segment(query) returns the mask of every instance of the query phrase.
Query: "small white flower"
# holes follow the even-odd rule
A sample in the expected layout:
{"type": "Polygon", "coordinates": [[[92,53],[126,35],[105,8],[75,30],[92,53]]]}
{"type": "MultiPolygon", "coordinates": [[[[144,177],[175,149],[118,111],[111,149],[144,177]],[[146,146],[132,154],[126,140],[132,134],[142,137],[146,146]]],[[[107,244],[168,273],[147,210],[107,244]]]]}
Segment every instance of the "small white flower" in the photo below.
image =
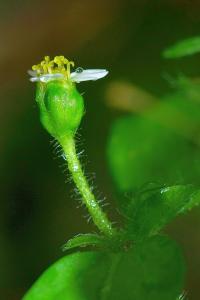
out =
{"type": "MultiPolygon", "coordinates": [[[[70,77],[69,79],[73,82],[79,83],[79,82],[92,80],[93,81],[100,79],[104,77],[108,74],[108,71],[104,69],[90,69],[84,70],[81,68],[77,68],[74,72],[70,73],[70,77]]],[[[27,73],[31,76],[30,81],[32,82],[36,82],[40,81],[44,83],[55,80],[64,78],[66,76],[62,73],[51,73],[38,75],[36,71],[31,71],[31,70],[27,73]]]]}
{"type": "Polygon", "coordinates": [[[45,56],[43,60],[38,64],[33,66],[31,71],[28,71],[29,75],[31,76],[30,81],[35,82],[39,81],[44,83],[55,80],[62,79],[78,83],[84,81],[92,80],[94,81],[104,77],[108,74],[108,71],[104,69],[89,69],[85,70],[79,67],[73,72],[71,72],[69,68],[74,67],[74,62],[67,59],[63,56],[55,56],[53,60],[51,60],[49,56],[45,56]]]}

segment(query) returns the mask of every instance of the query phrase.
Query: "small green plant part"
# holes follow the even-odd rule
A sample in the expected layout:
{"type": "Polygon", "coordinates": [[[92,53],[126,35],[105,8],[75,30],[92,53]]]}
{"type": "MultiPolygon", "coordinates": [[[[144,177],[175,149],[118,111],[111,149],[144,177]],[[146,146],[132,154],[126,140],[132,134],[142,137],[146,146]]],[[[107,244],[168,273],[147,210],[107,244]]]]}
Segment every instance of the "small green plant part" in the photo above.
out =
{"type": "Polygon", "coordinates": [[[196,37],[191,37],[180,41],[175,43],[175,44],[166,49],[163,53],[163,57],[169,59],[174,59],[192,55],[200,52],[200,37],[198,36],[194,36],[196,37]]]}
{"type": "MultiPolygon", "coordinates": [[[[76,88],[76,83],[88,80],[95,80],[105,77],[109,72],[105,70],[93,69],[85,70],[79,68],[72,72],[70,67],[74,67],[74,63],[63,56],[56,56],[52,61],[47,55],[40,64],[33,66],[30,80],[37,83],[36,100],[39,106],[41,123],[48,132],[61,145],[65,159],[75,184],[81,194],[83,202],[87,209],[100,233],[79,234],[65,243],[62,250],[67,250],[82,247],[92,246],[92,250],[78,251],[65,256],[56,262],[45,271],[33,285],[23,298],[23,300],[129,300],[137,299],[144,300],[172,300],[180,299],[184,287],[185,267],[183,256],[177,244],[168,237],[162,234],[162,230],[165,225],[178,215],[184,213],[200,203],[200,191],[191,185],[180,185],[165,187],[151,187],[139,193],[129,201],[119,206],[123,216],[124,228],[116,228],[106,215],[92,191],[86,179],[76,152],[75,135],[84,114],[84,101],[82,96],[76,88]]],[[[117,169],[117,163],[111,158],[116,156],[123,146],[120,142],[117,148],[112,144],[109,152],[113,170],[117,169]]],[[[119,182],[124,181],[123,174],[118,170],[115,175],[119,182]]]]}
{"type": "Polygon", "coordinates": [[[101,232],[108,236],[114,235],[114,230],[111,224],[103,212],[89,186],[82,170],[80,162],[76,153],[74,137],[84,114],[84,103],[83,98],[76,88],[75,83],[88,80],[96,80],[107,75],[107,70],[84,70],[80,68],[71,73],[70,67],[74,66],[74,62],[68,60],[63,56],[56,56],[52,61],[47,55],[39,65],[33,65],[31,73],[31,81],[37,82],[37,91],[36,100],[40,109],[40,119],[45,129],[49,132],[51,136],[55,138],[62,147],[64,155],[67,161],[69,170],[87,208],[95,224],[101,232]]]}

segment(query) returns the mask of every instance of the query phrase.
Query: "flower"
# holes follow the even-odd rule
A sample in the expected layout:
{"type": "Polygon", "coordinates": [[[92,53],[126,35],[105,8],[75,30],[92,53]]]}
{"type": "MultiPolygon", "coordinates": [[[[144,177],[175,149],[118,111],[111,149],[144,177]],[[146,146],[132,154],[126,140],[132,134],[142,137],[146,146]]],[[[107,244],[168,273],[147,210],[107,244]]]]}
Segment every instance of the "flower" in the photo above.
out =
{"type": "Polygon", "coordinates": [[[45,56],[43,61],[39,64],[32,67],[32,70],[28,71],[29,75],[31,76],[30,81],[33,82],[41,82],[45,83],[50,81],[62,79],[60,80],[67,80],[73,82],[79,83],[79,82],[92,80],[94,81],[104,77],[108,74],[108,71],[104,69],[87,69],[85,70],[79,67],[73,72],[70,71],[71,66],[74,67],[74,62],[67,59],[63,56],[57,56],[52,60],[51,61],[49,56],[45,56]]]}
{"type": "Polygon", "coordinates": [[[84,106],[84,99],[77,89],[75,83],[90,80],[97,80],[107,75],[109,71],[102,69],[89,69],[85,70],[80,67],[71,72],[71,67],[74,67],[74,62],[67,59],[63,56],[55,56],[52,61],[49,56],[45,56],[41,63],[33,66],[31,71],[27,71],[31,77],[30,81],[39,83],[36,88],[36,101],[38,104],[40,112],[40,120],[45,129],[55,138],[59,141],[70,136],[74,136],[79,126],[85,111],[84,106]]]}

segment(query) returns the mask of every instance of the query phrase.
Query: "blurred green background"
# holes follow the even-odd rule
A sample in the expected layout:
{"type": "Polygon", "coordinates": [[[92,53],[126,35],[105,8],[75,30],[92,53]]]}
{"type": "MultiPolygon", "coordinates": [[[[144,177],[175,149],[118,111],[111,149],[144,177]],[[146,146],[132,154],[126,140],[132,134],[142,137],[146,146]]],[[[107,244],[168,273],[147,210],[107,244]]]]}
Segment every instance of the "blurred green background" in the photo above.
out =
{"type": "MultiPolygon", "coordinates": [[[[154,103],[165,101],[164,95],[173,93],[173,85],[166,80],[170,76],[175,77],[181,73],[185,74],[198,84],[200,73],[200,62],[199,55],[173,61],[165,61],[161,56],[161,52],[175,41],[200,34],[200,2],[196,0],[152,0],[109,0],[88,0],[26,1],[22,0],[18,1],[11,0],[0,2],[0,63],[1,67],[0,78],[1,89],[0,130],[1,195],[0,208],[0,300],[19,300],[32,283],[45,268],[62,255],[61,247],[67,239],[80,232],[88,232],[94,229],[93,225],[87,222],[86,212],[83,208],[77,209],[79,204],[71,183],[64,182],[69,177],[67,173],[63,174],[62,160],[57,157],[50,143],[51,139],[39,124],[39,116],[35,100],[35,87],[29,80],[27,71],[45,55],[53,56],[62,54],[75,61],[77,67],[90,68],[107,68],[110,72],[108,77],[100,81],[83,83],[78,86],[79,91],[84,93],[86,109],[86,113],[80,129],[81,141],[77,143],[79,150],[84,149],[86,155],[82,157],[88,177],[92,179],[94,171],[96,176],[94,185],[98,185],[95,193],[106,196],[111,205],[107,209],[111,216],[120,222],[116,202],[117,194],[108,167],[106,155],[106,147],[111,125],[119,117],[129,114],[140,115],[154,103]]],[[[176,220],[167,230],[181,245],[186,257],[188,272],[185,289],[190,300],[199,300],[200,262],[200,209],[197,208],[189,214],[176,220]]],[[[196,96],[195,113],[200,109],[200,92],[196,96]]],[[[197,123],[191,139],[196,141],[199,134],[197,123]]],[[[188,151],[188,158],[193,154],[188,151]]],[[[187,170],[190,172],[190,163],[187,170]]],[[[186,130],[188,136],[191,132],[186,130]]]]}

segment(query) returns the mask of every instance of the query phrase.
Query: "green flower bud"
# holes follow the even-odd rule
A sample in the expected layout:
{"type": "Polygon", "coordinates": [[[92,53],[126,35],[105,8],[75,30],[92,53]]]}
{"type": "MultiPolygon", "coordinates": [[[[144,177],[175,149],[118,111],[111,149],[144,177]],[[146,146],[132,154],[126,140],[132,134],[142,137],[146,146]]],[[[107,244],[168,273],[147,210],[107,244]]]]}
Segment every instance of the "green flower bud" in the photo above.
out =
{"type": "Polygon", "coordinates": [[[65,136],[74,135],[76,131],[80,124],[82,117],[84,113],[84,105],[83,98],[77,90],[74,84],[67,80],[53,80],[45,83],[39,82],[37,86],[36,100],[39,105],[40,111],[40,119],[42,124],[47,131],[54,137],[59,140],[65,136]]]}
{"type": "Polygon", "coordinates": [[[84,111],[84,105],[83,98],[76,89],[75,82],[79,83],[80,81],[95,80],[102,78],[108,74],[108,71],[104,69],[92,69],[84,70],[81,68],[77,68],[74,72],[70,73],[70,66],[74,67],[74,62],[70,61],[63,56],[57,56],[51,61],[49,56],[45,56],[44,60],[39,65],[34,65],[29,73],[31,76],[30,80],[33,82],[38,82],[37,89],[36,100],[40,109],[40,119],[45,129],[55,138],[60,141],[65,137],[74,135],[81,121],[84,111]]]}

